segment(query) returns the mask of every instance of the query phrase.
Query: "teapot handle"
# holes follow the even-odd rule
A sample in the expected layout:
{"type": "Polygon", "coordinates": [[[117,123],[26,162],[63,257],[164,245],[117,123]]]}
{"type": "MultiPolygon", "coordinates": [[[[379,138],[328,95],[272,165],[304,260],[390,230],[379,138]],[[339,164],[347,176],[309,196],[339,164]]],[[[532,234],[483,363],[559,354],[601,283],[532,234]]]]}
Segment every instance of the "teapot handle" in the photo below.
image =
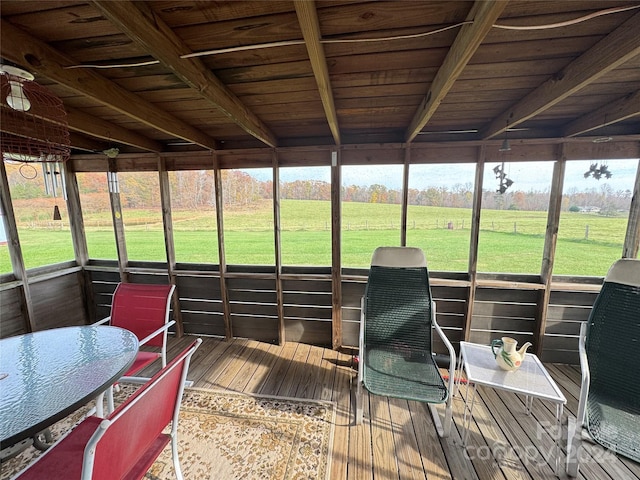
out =
{"type": "Polygon", "coordinates": [[[501,339],[493,339],[491,343],[491,348],[495,359],[497,356],[497,354],[495,348],[498,347],[498,348],[503,346],[503,343],[501,339]]]}

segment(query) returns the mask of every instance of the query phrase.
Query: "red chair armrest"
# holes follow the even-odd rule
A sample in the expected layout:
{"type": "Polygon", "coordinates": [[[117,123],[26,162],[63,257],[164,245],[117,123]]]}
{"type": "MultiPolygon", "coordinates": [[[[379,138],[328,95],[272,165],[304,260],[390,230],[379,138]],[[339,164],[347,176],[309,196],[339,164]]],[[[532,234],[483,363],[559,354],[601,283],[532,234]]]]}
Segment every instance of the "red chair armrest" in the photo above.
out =
{"type": "Polygon", "coordinates": [[[177,323],[173,320],[165,324],[161,327],[156,330],[139,341],[139,345],[143,345],[153,338],[164,332],[165,330],[168,331],[168,328],[177,323]]]}

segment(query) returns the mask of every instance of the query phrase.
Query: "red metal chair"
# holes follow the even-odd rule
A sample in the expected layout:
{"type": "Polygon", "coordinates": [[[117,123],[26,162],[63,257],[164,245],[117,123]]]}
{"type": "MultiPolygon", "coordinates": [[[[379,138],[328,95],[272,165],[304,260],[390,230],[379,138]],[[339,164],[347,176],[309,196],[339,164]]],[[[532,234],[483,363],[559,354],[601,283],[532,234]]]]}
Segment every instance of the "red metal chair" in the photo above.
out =
{"type": "MultiPolygon", "coordinates": [[[[150,378],[134,376],[160,357],[162,361],[162,367],[166,366],[166,356],[167,334],[169,327],[173,325],[176,321],[169,321],[170,302],[175,289],[175,285],[163,285],[124,283],[120,283],[114,292],[110,316],[95,323],[104,324],[124,328],[134,333],[137,337],[141,346],[160,348],[160,352],[156,351],[139,351],[133,364],[120,380],[138,383],[145,383],[150,378]]],[[[108,412],[113,411],[113,399],[112,388],[107,391],[108,412]]],[[[102,407],[103,395],[97,399],[97,414],[102,417],[102,407]]]]}
{"type": "Polygon", "coordinates": [[[179,411],[190,359],[202,340],[197,339],[105,419],[94,416],[85,419],[15,478],[22,480],[103,480],[123,479],[133,480],[142,478],[168,443],[171,443],[172,455],[176,478],[183,480],[178,455],[177,434],[179,411]],[[163,432],[171,422],[170,434],[163,432]]]}

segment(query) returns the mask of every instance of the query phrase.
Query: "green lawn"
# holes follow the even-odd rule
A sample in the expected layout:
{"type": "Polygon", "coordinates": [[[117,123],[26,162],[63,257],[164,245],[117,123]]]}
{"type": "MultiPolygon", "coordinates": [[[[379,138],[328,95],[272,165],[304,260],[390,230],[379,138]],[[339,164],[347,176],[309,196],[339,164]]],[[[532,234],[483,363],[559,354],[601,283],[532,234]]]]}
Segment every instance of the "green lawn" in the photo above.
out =
{"type": "MultiPolygon", "coordinates": [[[[538,212],[482,210],[477,271],[484,272],[539,273],[544,243],[547,212],[538,212]]],[[[609,217],[563,212],[558,237],[554,274],[604,276],[611,264],[621,255],[626,227],[626,217],[609,217]]],[[[431,270],[466,271],[468,267],[471,213],[470,209],[460,209],[410,206],[408,214],[407,244],[424,248],[431,270]]],[[[331,265],[330,202],[281,200],[282,258],[284,265],[331,265]]],[[[400,245],[400,205],[343,203],[342,264],[346,267],[365,267],[369,265],[372,251],[379,245],[400,245]]],[[[274,264],[273,210],[269,201],[261,205],[242,210],[224,209],[224,219],[226,260],[228,264],[274,264]]],[[[218,263],[218,255],[215,210],[184,211],[174,210],[173,220],[176,260],[182,263],[218,263]]],[[[160,211],[125,210],[123,214],[129,260],[166,261],[160,211]]],[[[57,224],[52,228],[34,228],[32,223],[31,228],[19,227],[22,250],[27,268],[66,261],[74,259],[70,231],[57,224]]],[[[90,257],[98,259],[116,259],[116,253],[113,230],[109,227],[109,213],[85,216],[85,228],[90,257]]],[[[0,272],[11,272],[7,247],[3,244],[0,248],[0,272]]]]}

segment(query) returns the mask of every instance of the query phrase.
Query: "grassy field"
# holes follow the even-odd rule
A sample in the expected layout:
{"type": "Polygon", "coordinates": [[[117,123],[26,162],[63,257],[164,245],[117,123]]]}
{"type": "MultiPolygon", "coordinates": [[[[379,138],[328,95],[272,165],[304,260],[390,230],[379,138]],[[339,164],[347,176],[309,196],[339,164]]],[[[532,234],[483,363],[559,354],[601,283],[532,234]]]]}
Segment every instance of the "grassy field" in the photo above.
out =
{"type": "MultiPolygon", "coordinates": [[[[540,273],[547,213],[543,212],[482,210],[479,244],[478,272],[540,273]]],[[[615,218],[567,212],[563,212],[560,225],[554,274],[603,276],[611,264],[621,255],[627,220],[625,216],[615,218]]],[[[463,209],[409,206],[406,244],[424,248],[431,270],[466,271],[468,267],[471,210],[463,209]]],[[[282,256],[284,265],[331,265],[330,202],[281,200],[282,256]]],[[[342,264],[347,267],[365,267],[369,265],[372,251],[379,245],[400,245],[400,205],[343,203],[342,264]]],[[[226,262],[230,264],[274,264],[273,211],[270,202],[247,209],[225,209],[224,216],[226,262]]],[[[177,261],[187,263],[218,263],[215,210],[184,211],[174,210],[173,215],[174,238],[177,261]]],[[[31,224],[19,227],[21,244],[27,268],[74,259],[70,232],[64,222],[41,227],[31,224]]],[[[138,210],[124,210],[123,214],[129,260],[166,261],[160,211],[138,210]]],[[[98,259],[116,259],[116,252],[109,212],[85,216],[85,227],[90,257],[98,259]]],[[[7,249],[3,245],[0,249],[0,265],[2,273],[11,271],[7,249]]]]}

